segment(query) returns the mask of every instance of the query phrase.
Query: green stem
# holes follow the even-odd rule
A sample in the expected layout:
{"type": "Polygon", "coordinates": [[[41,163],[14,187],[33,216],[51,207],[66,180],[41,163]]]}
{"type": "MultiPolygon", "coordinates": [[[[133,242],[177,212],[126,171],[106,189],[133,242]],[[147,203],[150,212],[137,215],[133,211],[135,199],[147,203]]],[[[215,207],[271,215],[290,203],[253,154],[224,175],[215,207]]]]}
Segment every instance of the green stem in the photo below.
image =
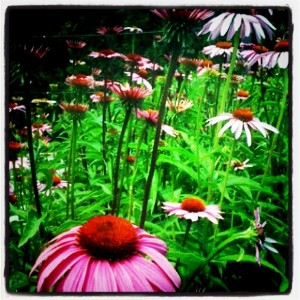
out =
{"type": "Polygon", "coordinates": [[[68,184],[70,184],[71,192],[70,202],[71,210],[71,218],[74,219],[75,217],[75,205],[74,207],[75,201],[74,196],[75,186],[74,188],[75,182],[75,169],[76,163],[75,165],[76,154],[76,150],[77,134],[78,124],[76,119],[74,117],[73,121],[73,125],[72,136],[71,140],[72,146],[71,164],[70,175],[71,182],[68,184]]]}
{"type": "Polygon", "coordinates": [[[117,209],[118,205],[118,192],[119,194],[118,188],[119,174],[120,162],[121,158],[122,146],[126,130],[130,117],[131,113],[131,109],[127,108],[126,110],[125,117],[123,123],[122,129],[120,135],[117,151],[115,167],[114,171],[113,188],[113,197],[112,210],[112,214],[114,215],[117,209]]]}
{"type": "Polygon", "coordinates": [[[180,53],[181,47],[178,46],[174,48],[173,54],[170,62],[166,80],[164,87],[159,109],[155,135],[152,154],[148,176],[146,182],[144,195],[143,200],[142,210],[140,222],[140,228],[143,228],[145,223],[147,208],[152,181],[154,175],[157,157],[158,155],[158,147],[161,130],[162,122],[164,115],[166,103],[168,97],[169,89],[172,83],[173,76],[175,72],[178,58],[180,53]]]}

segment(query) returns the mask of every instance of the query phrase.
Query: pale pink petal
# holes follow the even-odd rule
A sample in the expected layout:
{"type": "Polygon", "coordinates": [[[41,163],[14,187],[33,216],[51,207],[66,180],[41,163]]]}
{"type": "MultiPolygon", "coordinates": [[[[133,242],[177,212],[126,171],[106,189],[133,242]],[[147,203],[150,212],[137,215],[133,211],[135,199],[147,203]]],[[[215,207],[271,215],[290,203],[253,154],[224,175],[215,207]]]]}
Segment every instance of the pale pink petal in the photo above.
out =
{"type": "Polygon", "coordinates": [[[235,133],[235,139],[239,139],[241,135],[243,127],[243,122],[240,121],[235,133]]]}
{"type": "Polygon", "coordinates": [[[220,35],[223,36],[226,34],[232,22],[232,20],[235,16],[234,12],[233,14],[232,12],[230,15],[226,17],[223,21],[222,27],[220,31],[220,35]]]}
{"type": "Polygon", "coordinates": [[[289,59],[288,52],[283,52],[279,55],[278,60],[278,66],[281,68],[287,68],[289,61],[289,59]]]}
{"type": "Polygon", "coordinates": [[[244,127],[246,135],[248,147],[249,146],[250,148],[251,144],[251,134],[248,126],[246,122],[244,122],[244,127]]]}
{"type": "Polygon", "coordinates": [[[242,20],[241,14],[237,14],[234,20],[234,24],[233,25],[235,33],[239,28],[240,28],[242,20]]]}

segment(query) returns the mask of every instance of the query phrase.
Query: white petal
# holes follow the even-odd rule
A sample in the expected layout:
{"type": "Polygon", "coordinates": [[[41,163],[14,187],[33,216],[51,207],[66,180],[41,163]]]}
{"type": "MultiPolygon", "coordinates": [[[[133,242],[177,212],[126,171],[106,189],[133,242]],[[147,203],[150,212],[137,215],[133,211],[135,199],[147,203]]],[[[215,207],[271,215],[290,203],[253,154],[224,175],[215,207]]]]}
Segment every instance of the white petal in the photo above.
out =
{"type": "Polygon", "coordinates": [[[231,128],[231,132],[234,133],[235,133],[235,132],[240,124],[242,122],[240,120],[236,119],[234,119],[235,121],[232,126],[231,128]]]}
{"type": "Polygon", "coordinates": [[[247,143],[250,148],[251,145],[251,141],[252,143],[251,138],[251,134],[247,123],[245,121],[244,123],[244,127],[247,139],[247,143]]]}
{"type": "Polygon", "coordinates": [[[269,250],[275,253],[278,253],[278,250],[269,245],[265,243],[262,245],[269,250]]]}
{"type": "Polygon", "coordinates": [[[260,122],[260,126],[265,128],[277,134],[279,133],[278,129],[274,127],[273,126],[263,122],[260,122]]]}
{"type": "Polygon", "coordinates": [[[222,36],[224,36],[227,32],[231,24],[232,20],[235,15],[236,14],[232,13],[227,17],[225,18],[227,19],[224,19],[221,29],[220,34],[222,36]]]}
{"type": "Polygon", "coordinates": [[[279,55],[278,60],[278,66],[281,68],[287,68],[289,61],[289,57],[288,52],[283,52],[279,55]]]}
{"type": "Polygon", "coordinates": [[[240,28],[242,19],[241,14],[237,14],[234,20],[234,25],[233,25],[235,33],[239,28],[240,28]]]}
{"type": "Polygon", "coordinates": [[[265,138],[268,134],[267,131],[263,128],[264,127],[260,125],[263,124],[259,121],[255,121],[253,119],[250,123],[249,121],[250,126],[252,124],[254,127],[251,127],[255,129],[256,128],[257,131],[261,132],[261,133],[265,138]]]}
{"type": "Polygon", "coordinates": [[[231,127],[234,122],[237,120],[233,119],[230,119],[232,120],[228,120],[230,121],[224,125],[221,129],[218,134],[218,137],[220,137],[227,129],[231,127]]]}
{"type": "Polygon", "coordinates": [[[241,135],[243,127],[243,122],[240,121],[239,123],[239,127],[238,125],[236,132],[235,133],[235,139],[239,139],[241,135]]]}
{"type": "Polygon", "coordinates": [[[211,26],[209,27],[209,31],[211,31],[211,32],[215,30],[226,16],[231,13],[227,12],[225,12],[211,20],[211,26]]]}

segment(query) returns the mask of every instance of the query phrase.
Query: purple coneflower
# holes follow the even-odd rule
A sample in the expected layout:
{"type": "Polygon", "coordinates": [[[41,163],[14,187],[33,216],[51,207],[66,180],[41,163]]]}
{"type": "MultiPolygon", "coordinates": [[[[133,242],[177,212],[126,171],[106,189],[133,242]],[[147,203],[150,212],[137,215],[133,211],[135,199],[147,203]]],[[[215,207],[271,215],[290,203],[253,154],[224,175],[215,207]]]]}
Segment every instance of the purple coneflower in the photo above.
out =
{"type": "Polygon", "coordinates": [[[244,38],[249,37],[252,32],[254,32],[258,41],[265,38],[264,29],[271,39],[272,37],[272,30],[276,29],[264,16],[256,14],[253,15],[240,13],[230,12],[224,12],[218,16],[213,18],[204,25],[202,29],[197,35],[209,33],[209,38],[213,40],[220,36],[225,36],[227,33],[226,39],[231,40],[236,32],[240,29],[240,38],[244,38]]]}
{"type": "Polygon", "coordinates": [[[141,74],[140,72],[138,73],[124,72],[127,76],[132,77],[132,81],[135,82],[139,85],[143,84],[145,87],[146,88],[150,91],[152,91],[152,87],[150,83],[142,76],[139,74],[141,74]]]}
{"type": "Polygon", "coordinates": [[[246,134],[247,142],[248,146],[251,146],[251,138],[250,127],[254,130],[258,131],[266,138],[268,134],[266,129],[278,134],[280,132],[276,128],[266,123],[260,121],[258,118],[254,117],[253,112],[249,109],[237,109],[230,113],[224,113],[219,116],[210,118],[205,122],[209,123],[205,126],[213,125],[217,123],[222,121],[229,120],[221,129],[218,134],[219,138],[228,128],[231,128],[231,132],[235,134],[235,139],[239,139],[244,128],[246,134]]]}
{"type": "Polygon", "coordinates": [[[93,76],[89,76],[82,74],[77,74],[79,75],[74,75],[67,77],[65,83],[70,86],[82,87],[93,88],[95,84],[95,80],[94,80],[93,76]]]}
{"type": "Polygon", "coordinates": [[[114,100],[115,99],[106,95],[105,97],[105,94],[103,92],[99,91],[100,92],[96,92],[96,93],[91,95],[90,97],[92,100],[92,102],[110,102],[114,100]]]}
{"type": "Polygon", "coordinates": [[[253,167],[253,165],[249,164],[248,163],[249,159],[247,159],[243,162],[241,162],[237,160],[233,160],[231,161],[231,165],[234,169],[234,171],[240,170],[244,170],[246,168],[253,167]]]}
{"type": "Polygon", "coordinates": [[[43,122],[36,122],[32,124],[32,132],[38,132],[39,136],[42,136],[44,132],[48,131],[52,131],[52,129],[50,125],[42,123],[43,122]]]}
{"type": "Polygon", "coordinates": [[[223,42],[219,41],[214,45],[207,46],[203,48],[202,53],[209,56],[211,58],[215,57],[216,56],[225,56],[227,61],[228,61],[233,51],[233,47],[231,42],[223,42]]]}
{"type": "Polygon", "coordinates": [[[24,112],[26,111],[26,107],[23,105],[19,105],[16,103],[10,103],[8,104],[9,110],[9,112],[15,111],[19,110],[18,111],[24,112]]]}
{"type": "Polygon", "coordinates": [[[252,43],[250,44],[241,43],[240,46],[240,47],[245,50],[240,51],[240,56],[246,60],[248,64],[248,68],[249,68],[257,62],[260,66],[261,63],[261,60],[264,56],[267,51],[268,53],[268,49],[265,46],[261,45],[257,45],[252,43]]]}
{"type": "Polygon", "coordinates": [[[206,218],[213,223],[216,224],[218,223],[217,219],[223,219],[221,212],[218,205],[206,205],[202,199],[195,197],[185,198],[181,203],[164,202],[162,207],[164,211],[168,213],[169,216],[176,215],[180,218],[184,218],[193,222],[197,221],[200,218],[206,218]]]}
{"type": "Polygon", "coordinates": [[[180,285],[180,277],[166,257],[167,247],[163,241],[132,224],[126,220],[115,216],[107,215],[94,217],[82,226],[75,227],[59,235],[49,242],[46,249],[39,256],[30,273],[40,266],[37,283],[37,292],[43,292],[53,290],[58,292],[174,292],[180,285]]]}
{"type": "Polygon", "coordinates": [[[125,59],[126,57],[126,56],[111,49],[104,49],[97,52],[93,51],[88,55],[95,58],[107,58],[105,59],[114,58],[120,58],[125,59]]]}
{"type": "MultiPolygon", "coordinates": [[[[149,122],[153,125],[157,125],[156,124],[158,120],[158,111],[157,111],[150,109],[144,111],[137,109],[136,114],[138,118],[142,118],[149,122]]],[[[162,124],[161,129],[171,136],[175,137],[179,135],[179,133],[172,127],[165,124],[162,124]]]]}
{"type": "Polygon", "coordinates": [[[275,46],[274,51],[270,51],[266,53],[263,57],[262,62],[262,66],[268,68],[274,68],[277,64],[280,68],[284,69],[288,67],[289,59],[289,41],[287,40],[279,40],[275,46]]]}
{"type": "Polygon", "coordinates": [[[266,223],[265,221],[263,224],[260,224],[260,215],[259,208],[257,208],[256,210],[255,208],[254,215],[255,217],[254,226],[257,232],[257,240],[255,243],[255,252],[256,252],[255,256],[257,261],[260,266],[261,264],[260,250],[265,248],[275,253],[278,253],[278,251],[267,243],[278,243],[275,240],[265,236],[264,231],[264,225],[265,227],[266,223]]]}
{"type": "Polygon", "coordinates": [[[9,160],[9,170],[10,170],[14,169],[14,165],[17,169],[23,168],[26,169],[30,169],[30,160],[26,157],[19,157],[15,160],[9,160]]]}

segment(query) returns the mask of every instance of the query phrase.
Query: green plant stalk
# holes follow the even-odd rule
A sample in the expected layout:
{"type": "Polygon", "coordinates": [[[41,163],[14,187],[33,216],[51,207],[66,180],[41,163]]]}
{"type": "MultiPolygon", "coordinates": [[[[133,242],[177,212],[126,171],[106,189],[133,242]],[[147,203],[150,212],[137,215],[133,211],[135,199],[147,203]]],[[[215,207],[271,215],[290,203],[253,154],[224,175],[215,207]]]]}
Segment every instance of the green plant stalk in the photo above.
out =
{"type": "Polygon", "coordinates": [[[72,146],[71,164],[70,175],[71,183],[70,181],[71,188],[70,186],[71,192],[70,190],[71,195],[70,199],[71,213],[71,219],[73,219],[74,221],[75,215],[75,201],[74,196],[75,186],[74,188],[75,182],[75,171],[76,163],[75,165],[76,155],[76,149],[77,137],[78,123],[76,119],[74,117],[73,119],[73,125],[72,136],[71,140],[72,146]]]}
{"type": "MultiPolygon", "coordinates": [[[[239,30],[235,33],[234,37],[233,46],[233,51],[231,56],[230,65],[227,76],[226,80],[222,93],[222,97],[218,107],[218,115],[224,112],[225,107],[226,103],[228,100],[228,94],[231,80],[236,61],[239,43],[240,37],[239,39],[239,35],[240,31],[239,30]]],[[[219,142],[218,134],[220,130],[221,126],[221,122],[217,122],[214,134],[213,146],[213,150],[212,152],[213,156],[211,164],[210,174],[208,180],[208,189],[207,202],[209,203],[212,197],[212,180],[214,173],[215,165],[216,161],[215,154],[214,154],[218,146],[218,140],[219,142]]]]}
{"type": "Polygon", "coordinates": [[[122,194],[124,180],[126,172],[126,167],[127,161],[126,159],[128,154],[129,144],[131,139],[132,127],[132,122],[133,118],[131,113],[130,116],[128,124],[127,135],[124,148],[124,156],[122,170],[120,182],[118,197],[117,201],[116,216],[118,216],[119,212],[120,203],[122,194]]]}
{"type": "Polygon", "coordinates": [[[122,129],[120,135],[118,146],[117,150],[115,167],[113,175],[113,199],[111,212],[113,216],[114,215],[117,209],[118,205],[118,192],[119,194],[118,188],[119,174],[120,162],[121,158],[122,146],[125,134],[130,117],[131,113],[131,109],[130,108],[126,108],[125,117],[123,122],[122,129]]]}
{"type": "Polygon", "coordinates": [[[137,175],[138,165],[138,160],[140,152],[140,148],[146,131],[148,127],[148,124],[146,123],[141,133],[137,142],[135,157],[135,159],[133,167],[133,171],[130,182],[128,190],[129,196],[129,204],[128,209],[127,218],[130,222],[133,206],[133,195],[134,183],[137,175]]]}
{"type": "Polygon", "coordinates": [[[250,228],[249,227],[246,231],[239,233],[235,234],[219,244],[217,247],[213,249],[205,260],[205,261],[200,264],[187,281],[186,285],[181,288],[182,291],[186,291],[190,285],[191,285],[194,280],[201,272],[208,263],[218,254],[224,249],[231,245],[231,244],[240,242],[244,240],[250,240],[255,237],[256,237],[257,233],[256,233],[250,228]]]}
{"type": "MultiPolygon", "coordinates": [[[[276,126],[277,129],[280,130],[285,112],[287,108],[287,96],[289,84],[288,69],[285,69],[284,71],[283,92],[282,97],[280,103],[280,110],[276,126]]],[[[269,152],[267,162],[265,166],[264,172],[261,183],[261,186],[264,186],[266,177],[269,173],[271,166],[272,157],[276,147],[279,134],[275,134],[274,133],[269,152]]],[[[257,206],[257,203],[261,193],[260,190],[257,194],[254,205],[257,206]]]]}
{"type": "Polygon", "coordinates": [[[169,89],[172,83],[173,76],[175,72],[178,58],[180,53],[181,47],[178,46],[174,48],[168,71],[167,76],[162,95],[162,97],[159,108],[157,124],[156,125],[156,129],[153,147],[150,165],[148,176],[146,182],[142,208],[140,223],[140,228],[144,228],[146,217],[147,208],[152,181],[154,175],[157,157],[158,155],[158,147],[161,130],[162,122],[164,115],[166,103],[168,97],[169,89]]]}

